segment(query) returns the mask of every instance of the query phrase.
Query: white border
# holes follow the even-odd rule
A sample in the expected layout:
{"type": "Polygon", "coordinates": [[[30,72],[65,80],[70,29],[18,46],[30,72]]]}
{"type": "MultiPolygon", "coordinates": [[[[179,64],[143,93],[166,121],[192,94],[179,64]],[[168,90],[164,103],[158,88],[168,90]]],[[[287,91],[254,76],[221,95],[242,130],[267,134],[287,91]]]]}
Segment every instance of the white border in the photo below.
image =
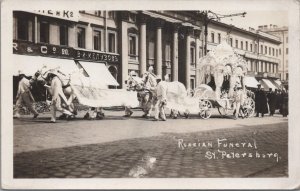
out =
{"type": "Polygon", "coordinates": [[[300,72],[299,45],[299,1],[293,0],[247,0],[243,1],[233,0],[200,0],[202,1],[190,0],[183,1],[173,0],[103,0],[99,1],[93,0],[32,0],[5,0],[1,5],[1,112],[2,158],[1,162],[2,172],[1,176],[2,187],[6,189],[95,189],[153,189],[157,188],[162,189],[266,189],[292,189],[299,188],[300,173],[299,130],[299,118],[298,114],[300,110],[299,93],[300,72]],[[289,32],[290,40],[289,47],[290,51],[289,58],[289,73],[290,78],[289,83],[290,94],[289,101],[290,105],[289,124],[289,178],[187,178],[137,179],[129,179],[125,178],[119,179],[26,179],[13,179],[12,167],[13,157],[13,128],[11,99],[12,97],[12,67],[11,63],[12,57],[12,10],[47,9],[57,10],[68,9],[79,10],[98,9],[105,10],[193,10],[197,8],[200,10],[210,9],[215,11],[222,10],[233,10],[237,11],[245,9],[248,10],[289,10],[289,32]]]}

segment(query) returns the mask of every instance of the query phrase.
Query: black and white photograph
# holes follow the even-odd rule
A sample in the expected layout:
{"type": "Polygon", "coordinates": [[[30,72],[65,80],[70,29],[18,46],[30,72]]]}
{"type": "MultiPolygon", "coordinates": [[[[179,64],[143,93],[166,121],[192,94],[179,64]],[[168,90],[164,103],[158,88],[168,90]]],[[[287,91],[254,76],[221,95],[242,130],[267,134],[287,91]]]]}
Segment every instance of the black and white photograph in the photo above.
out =
{"type": "MultiPolygon", "coordinates": [[[[9,154],[8,176],[2,176],[2,183],[11,180],[19,184],[1,184],[6,188],[45,188],[41,181],[51,181],[47,188],[67,188],[54,181],[68,181],[68,188],[84,188],[74,186],[82,180],[96,181],[98,186],[93,188],[101,188],[101,181],[131,181],[131,186],[124,184],[125,188],[153,188],[136,186],[134,182],[174,180],[174,186],[190,179],[196,182],[183,188],[202,188],[196,180],[212,181],[203,188],[221,188],[213,178],[222,178],[227,189],[226,182],[240,180],[261,183],[261,188],[274,188],[272,184],[260,180],[272,178],[274,186],[282,181],[282,188],[299,188],[299,181],[295,182],[295,176],[294,159],[299,160],[299,145],[296,141],[297,115],[294,111],[298,108],[299,84],[292,75],[299,75],[299,44],[299,1],[286,1],[287,7],[282,7],[283,1],[266,1],[258,1],[239,3],[235,1],[223,1],[221,6],[215,6],[221,1],[182,1],[177,5],[169,1],[156,1],[154,5],[123,8],[126,1],[117,1],[110,6],[108,1],[91,1],[89,6],[84,5],[86,1],[74,1],[74,5],[67,6],[72,1],[62,1],[62,7],[39,3],[35,8],[27,8],[36,1],[24,1],[29,3],[26,8],[4,1],[1,7],[2,20],[1,35],[1,66],[1,138],[6,137],[2,144],[2,155],[9,154]],[[36,187],[30,184],[21,187],[23,180],[41,183],[36,187]],[[295,7],[294,18],[288,7],[295,7]]],[[[234,186],[234,188],[253,188],[249,182],[247,186],[234,186]]],[[[117,186],[111,188],[122,188],[122,184],[117,186]]],[[[175,188],[171,185],[162,188],[175,188]]]]}

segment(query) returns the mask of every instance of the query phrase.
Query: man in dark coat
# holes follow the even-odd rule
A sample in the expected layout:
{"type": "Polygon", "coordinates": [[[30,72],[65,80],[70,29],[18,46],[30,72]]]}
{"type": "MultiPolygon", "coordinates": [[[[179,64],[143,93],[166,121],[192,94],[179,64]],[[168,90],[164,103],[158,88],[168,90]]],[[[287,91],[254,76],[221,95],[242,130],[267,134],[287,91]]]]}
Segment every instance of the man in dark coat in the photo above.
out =
{"type": "Polygon", "coordinates": [[[272,90],[272,88],[270,88],[270,92],[269,92],[267,97],[268,99],[269,108],[270,112],[270,116],[273,116],[275,112],[276,108],[277,98],[277,94],[276,96],[277,92],[277,88],[274,93],[272,90]]]}
{"type": "Polygon", "coordinates": [[[261,88],[261,86],[259,83],[258,88],[258,89],[255,94],[255,103],[256,113],[257,111],[256,117],[259,117],[259,113],[261,113],[261,116],[264,117],[264,114],[267,113],[268,113],[267,98],[266,94],[265,93],[261,88]]]}

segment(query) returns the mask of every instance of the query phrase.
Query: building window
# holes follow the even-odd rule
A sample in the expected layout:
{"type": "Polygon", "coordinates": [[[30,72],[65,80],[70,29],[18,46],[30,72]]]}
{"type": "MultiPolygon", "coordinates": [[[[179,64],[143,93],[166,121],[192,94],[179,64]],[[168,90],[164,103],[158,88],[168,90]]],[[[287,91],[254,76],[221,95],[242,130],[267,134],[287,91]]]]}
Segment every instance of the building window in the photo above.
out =
{"type": "Polygon", "coordinates": [[[68,27],[66,25],[62,25],[61,27],[60,25],[60,45],[66,45],[67,47],[68,43],[68,27]]]}
{"type": "Polygon", "coordinates": [[[115,19],[116,18],[116,14],[115,13],[117,12],[113,11],[108,11],[108,18],[111,19],[115,19]]]}
{"type": "Polygon", "coordinates": [[[49,43],[49,23],[45,22],[41,22],[40,25],[40,42],[45,43],[49,43]]]}
{"type": "Polygon", "coordinates": [[[288,43],[288,37],[286,37],[286,43],[288,43]]]}
{"type": "Polygon", "coordinates": [[[233,44],[233,40],[234,39],[230,38],[230,45],[232,48],[233,44]]]}
{"type": "Polygon", "coordinates": [[[222,34],[218,33],[218,43],[221,43],[221,35],[222,34]]]}
{"type": "Polygon", "coordinates": [[[93,36],[94,50],[97,50],[101,51],[101,43],[102,45],[101,36],[101,31],[95,30],[94,31],[93,36]]]}
{"type": "Polygon", "coordinates": [[[81,27],[78,27],[77,30],[77,46],[80,48],[85,48],[85,29],[81,27]]]}
{"type": "Polygon", "coordinates": [[[116,33],[110,32],[108,34],[108,51],[112,53],[116,53],[116,33]]]}
{"type": "Polygon", "coordinates": [[[279,55],[281,55],[281,49],[279,47],[279,55]]]}
{"type": "Polygon", "coordinates": [[[132,34],[129,34],[129,54],[131,59],[136,59],[137,54],[138,56],[137,51],[137,36],[132,34]]]}
{"type": "Polygon", "coordinates": [[[286,48],[286,54],[288,54],[288,48],[286,48]]]}
{"type": "Polygon", "coordinates": [[[235,43],[235,47],[238,48],[238,40],[236,40],[235,43]]]}
{"type": "Polygon", "coordinates": [[[243,51],[243,41],[241,41],[241,48],[243,51]]]}
{"type": "Polygon", "coordinates": [[[129,17],[129,21],[134,22],[136,22],[136,14],[130,13],[129,17]]]}
{"type": "Polygon", "coordinates": [[[269,47],[269,55],[271,55],[271,47],[269,47]]]}
{"type": "Polygon", "coordinates": [[[248,41],[246,41],[245,45],[246,47],[245,48],[247,52],[248,50],[248,41]]]}
{"type": "Polygon", "coordinates": [[[214,43],[214,33],[211,33],[211,42],[214,43]]]}
{"type": "Polygon", "coordinates": [[[254,52],[258,53],[258,45],[256,43],[254,46],[254,52]]]}
{"type": "Polygon", "coordinates": [[[260,52],[262,55],[263,53],[263,45],[261,45],[260,52]]]}
{"type": "Polygon", "coordinates": [[[17,21],[17,39],[20,40],[30,40],[30,36],[32,37],[33,30],[31,28],[31,31],[29,25],[30,21],[26,19],[24,19],[18,18],[17,21]]]}
{"type": "Polygon", "coordinates": [[[267,46],[265,46],[265,54],[267,54],[267,46]]]}
{"type": "Polygon", "coordinates": [[[95,13],[94,14],[99,17],[103,16],[102,15],[102,11],[95,11],[95,13]]]}
{"type": "Polygon", "coordinates": [[[190,56],[191,64],[194,65],[195,63],[195,47],[191,47],[190,50],[190,56]]]}
{"type": "Polygon", "coordinates": [[[253,46],[254,45],[250,44],[250,49],[251,53],[253,50],[253,46]]]}
{"type": "Polygon", "coordinates": [[[276,49],[276,55],[278,58],[278,49],[276,49]]]}
{"type": "Polygon", "coordinates": [[[272,55],[275,56],[275,50],[276,49],[272,48],[272,55]]]}

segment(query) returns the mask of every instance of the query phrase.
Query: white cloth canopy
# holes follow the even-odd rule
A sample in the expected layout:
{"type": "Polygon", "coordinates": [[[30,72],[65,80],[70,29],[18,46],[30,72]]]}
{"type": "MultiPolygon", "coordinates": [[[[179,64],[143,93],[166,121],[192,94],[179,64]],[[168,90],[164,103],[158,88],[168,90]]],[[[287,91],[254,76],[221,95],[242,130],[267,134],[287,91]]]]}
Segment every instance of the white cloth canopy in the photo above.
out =
{"type": "Polygon", "coordinates": [[[61,59],[48,57],[36,56],[29,56],[14,54],[13,57],[13,75],[16,75],[15,76],[19,74],[19,71],[21,71],[28,76],[33,76],[37,71],[43,69],[41,68],[46,67],[46,71],[48,69],[52,69],[56,68],[63,73],[67,75],[79,70],[79,69],[74,61],[75,60],[65,59],[61,59]]]}
{"type": "Polygon", "coordinates": [[[245,81],[245,86],[252,88],[257,88],[257,86],[259,83],[254,77],[246,76],[245,75],[245,79],[244,83],[245,81]]]}
{"type": "Polygon", "coordinates": [[[87,73],[93,80],[98,81],[107,85],[119,86],[119,84],[114,77],[113,77],[104,63],[99,63],[91,62],[79,61],[79,62],[85,70],[87,73]]]}

